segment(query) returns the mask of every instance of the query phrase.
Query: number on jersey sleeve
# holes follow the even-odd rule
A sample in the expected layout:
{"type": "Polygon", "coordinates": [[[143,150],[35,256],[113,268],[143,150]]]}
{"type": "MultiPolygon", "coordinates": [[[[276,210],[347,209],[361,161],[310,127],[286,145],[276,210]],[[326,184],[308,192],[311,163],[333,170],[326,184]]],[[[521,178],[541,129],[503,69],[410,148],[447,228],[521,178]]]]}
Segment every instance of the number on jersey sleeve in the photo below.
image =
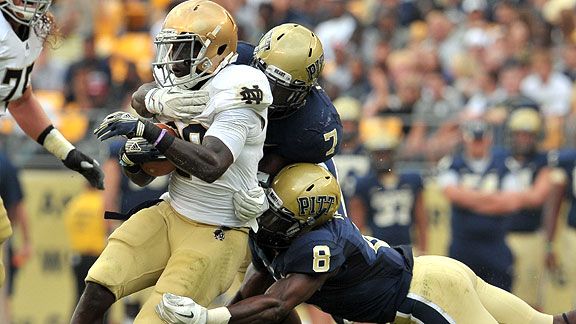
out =
{"type": "Polygon", "coordinates": [[[7,103],[11,101],[14,98],[18,98],[22,95],[26,88],[29,83],[30,74],[34,65],[32,64],[25,69],[7,69],[4,77],[2,83],[5,89],[10,89],[6,96],[1,100],[7,103]]]}

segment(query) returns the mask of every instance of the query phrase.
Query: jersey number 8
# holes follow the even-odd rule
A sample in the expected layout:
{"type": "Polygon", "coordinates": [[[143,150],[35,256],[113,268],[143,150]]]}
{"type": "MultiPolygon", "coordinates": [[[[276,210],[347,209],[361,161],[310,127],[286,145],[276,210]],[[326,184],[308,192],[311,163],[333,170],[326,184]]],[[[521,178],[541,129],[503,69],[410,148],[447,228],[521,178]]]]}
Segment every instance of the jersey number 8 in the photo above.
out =
{"type": "Polygon", "coordinates": [[[330,267],[330,257],[331,255],[329,246],[323,245],[318,245],[313,248],[313,270],[316,272],[327,272],[330,267]]]}

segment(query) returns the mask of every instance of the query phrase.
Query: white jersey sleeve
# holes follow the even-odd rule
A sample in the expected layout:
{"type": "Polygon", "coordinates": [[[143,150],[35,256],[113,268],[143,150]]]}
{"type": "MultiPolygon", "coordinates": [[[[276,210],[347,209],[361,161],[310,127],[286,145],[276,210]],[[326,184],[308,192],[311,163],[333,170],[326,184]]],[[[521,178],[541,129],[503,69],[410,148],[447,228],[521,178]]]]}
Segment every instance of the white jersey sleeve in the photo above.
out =
{"type": "Polygon", "coordinates": [[[195,119],[206,125],[210,125],[215,115],[226,110],[242,108],[252,109],[266,119],[267,107],[271,104],[273,99],[268,80],[264,74],[259,69],[244,65],[229,65],[220,71],[204,88],[210,92],[210,99],[204,111],[195,119]]]}
{"type": "Polygon", "coordinates": [[[0,14],[0,116],[4,113],[8,103],[21,97],[23,93],[30,83],[30,75],[35,61],[39,56],[43,46],[43,40],[35,34],[34,28],[30,29],[28,37],[23,40],[19,38],[3,15],[0,14]]]}

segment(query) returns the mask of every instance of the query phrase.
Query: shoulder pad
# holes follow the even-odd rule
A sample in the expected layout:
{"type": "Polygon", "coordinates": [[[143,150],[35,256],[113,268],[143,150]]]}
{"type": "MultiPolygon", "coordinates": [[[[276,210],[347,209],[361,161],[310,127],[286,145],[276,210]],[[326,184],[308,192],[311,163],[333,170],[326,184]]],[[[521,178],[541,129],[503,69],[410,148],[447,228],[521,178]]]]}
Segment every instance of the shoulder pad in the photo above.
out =
{"type": "Polygon", "coordinates": [[[329,235],[323,235],[322,230],[316,230],[308,233],[298,238],[286,252],[285,255],[284,273],[300,273],[317,274],[335,271],[343,265],[345,261],[344,249],[335,242],[334,238],[329,235]]]}
{"type": "Polygon", "coordinates": [[[251,108],[259,112],[264,110],[271,104],[273,99],[268,80],[264,74],[259,70],[247,65],[230,65],[220,71],[208,85],[207,90],[209,90],[211,98],[208,105],[214,105],[217,111],[238,108],[251,108]]]}

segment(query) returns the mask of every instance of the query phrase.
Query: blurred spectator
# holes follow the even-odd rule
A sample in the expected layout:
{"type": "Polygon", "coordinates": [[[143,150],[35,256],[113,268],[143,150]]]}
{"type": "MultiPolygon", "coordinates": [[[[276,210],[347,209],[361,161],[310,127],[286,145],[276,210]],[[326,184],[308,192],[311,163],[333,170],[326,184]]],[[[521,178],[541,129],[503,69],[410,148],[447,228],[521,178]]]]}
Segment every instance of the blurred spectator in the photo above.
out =
{"type": "Polygon", "coordinates": [[[463,99],[456,89],[446,84],[446,82],[439,73],[429,73],[424,80],[424,86],[421,99],[416,103],[412,120],[413,124],[407,139],[406,146],[402,156],[420,159],[426,159],[432,161],[436,161],[441,157],[452,151],[459,140],[459,133],[458,129],[459,117],[463,104],[463,99]]]}
{"type": "Polygon", "coordinates": [[[452,66],[454,58],[458,56],[463,51],[462,32],[447,18],[445,14],[440,11],[431,11],[426,16],[426,20],[429,38],[428,38],[427,42],[438,48],[438,53],[443,71],[442,69],[443,74],[450,77],[453,75],[452,66]]]}
{"type": "Polygon", "coordinates": [[[74,63],[69,67],[65,77],[65,97],[67,103],[76,103],[81,108],[104,108],[107,106],[112,83],[112,75],[108,60],[97,56],[95,45],[95,39],[92,34],[84,39],[83,56],[80,60],[74,63]]]}
{"type": "Polygon", "coordinates": [[[356,18],[348,11],[346,5],[348,1],[346,0],[328,0],[326,4],[326,10],[330,13],[330,18],[318,24],[315,30],[314,30],[321,41],[323,45],[325,60],[329,63],[334,60],[336,55],[335,52],[336,47],[345,48],[351,53],[357,53],[357,43],[350,42],[360,25],[356,18]]]}
{"type": "MultiPolygon", "coordinates": [[[[20,183],[18,170],[3,152],[0,152],[0,201],[2,202],[13,229],[18,229],[20,233],[20,242],[18,250],[15,248],[14,237],[8,240],[6,244],[0,246],[0,262],[4,255],[2,250],[6,247],[7,253],[6,263],[4,263],[5,269],[1,269],[0,272],[6,271],[6,279],[5,283],[6,289],[6,297],[0,299],[5,301],[5,305],[0,305],[0,309],[4,308],[5,313],[0,314],[0,321],[4,323],[11,323],[10,305],[12,297],[14,293],[15,280],[17,276],[17,272],[26,264],[31,255],[32,249],[29,226],[28,225],[28,215],[25,208],[23,191],[20,183]]],[[[3,262],[0,263],[1,268],[3,262]]]]}
{"type": "Polygon", "coordinates": [[[531,73],[522,81],[521,90],[524,94],[539,103],[544,117],[544,126],[547,131],[547,136],[543,144],[544,148],[553,149],[558,148],[562,143],[562,119],[568,115],[570,111],[570,102],[572,90],[572,83],[570,79],[560,72],[554,70],[553,65],[552,56],[549,50],[545,49],[539,49],[534,52],[531,57],[531,73]]]}
{"type": "Polygon", "coordinates": [[[567,115],[570,109],[570,96],[572,88],[571,80],[566,76],[561,73],[554,70],[552,58],[550,51],[546,49],[537,49],[531,56],[530,63],[531,73],[522,81],[521,88],[522,93],[538,102],[542,108],[542,112],[545,117],[558,116],[563,116],[567,115]]]}
{"type": "Polygon", "coordinates": [[[396,149],[400,143],[400,138],[383,130],[382,132],[365,136],[364,146],[369,152],[371,165],[369,173],[357,180],[356,188],[350,202],[349,214],[352,219],[361,231],[392,245],[413,244],[418,254],[427,252],[427,218],[424,208],[423,193],[423,180],[419,174],[397,171],[396,158],[396,149]],[[416,234],[415,239],[411,239],[411,230],[413,226],[416,234]]]}
{"type": "Polygon", "coordinates": [[[563,45],[562,52],[563,64],[562,73],[568,77],[573,83],[576,81],[576,43],[570,42],[563,45]]]}

